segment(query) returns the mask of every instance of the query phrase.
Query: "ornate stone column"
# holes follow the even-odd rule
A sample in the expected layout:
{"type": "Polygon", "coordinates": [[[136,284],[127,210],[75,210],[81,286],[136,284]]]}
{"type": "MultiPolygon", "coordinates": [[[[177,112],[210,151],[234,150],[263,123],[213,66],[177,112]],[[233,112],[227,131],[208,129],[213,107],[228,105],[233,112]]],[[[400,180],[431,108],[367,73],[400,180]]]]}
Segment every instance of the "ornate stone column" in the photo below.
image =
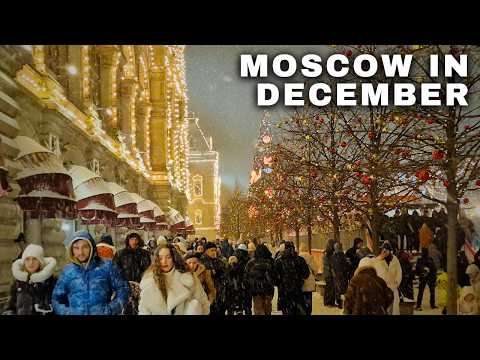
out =
{"type": "Polygon", "coordinates": [[[166,141],[167,137],[167,113],[166,90],[166,74],[164,68],[161,68],[157,71],[151,72],[150,76],[151,96],[152,108],[150,120],[150,153],[152,170],[157,171],[166,172],[167,150],[167,145],[166,141]]]}
{"type": "Polygon", "coordinates": [[[150,131],[150,118],[152,107],[151,103],[143,101],[145,102],[137,102],[136,107],[136,143],[138,151],[142,153],[142,157],[147,168],[151,166],[150,161],[150,145],[149,141],[150,131]]]}
{"type": "MultiPolygon", "coordinates": [[[[115,80],[117,56],[117,50],[115,46],[111,45],[105,45],[103,46],[98,46],[97,50],[100,57],[100,100],[102,108],[112,108],[116,105],[113,98],[113,89],[115,80]]],[[[103,116],[105,129],[110,135],[114,134],[117,127],[117,120],[115,114],[108,116],[103,116]]]]}
{"type": "Polygon", "coordinates": [[[119,106],[121,108],[120,113],[120,130],[127,136],[126,139],[128,149],[133,153],[133,150],[135,146],[136,128],[135,113],[133,107],[135,103],[136,91],[136,87],[137,85],[135,79],[125,79],[121,81],[120,97],[119,106]]]}

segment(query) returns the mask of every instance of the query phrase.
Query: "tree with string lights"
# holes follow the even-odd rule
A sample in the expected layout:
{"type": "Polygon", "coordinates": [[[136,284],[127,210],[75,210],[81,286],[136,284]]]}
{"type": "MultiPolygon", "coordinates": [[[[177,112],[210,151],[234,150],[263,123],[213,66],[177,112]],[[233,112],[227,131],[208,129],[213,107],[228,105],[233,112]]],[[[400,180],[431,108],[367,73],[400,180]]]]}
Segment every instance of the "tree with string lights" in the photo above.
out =
{"type": "Polygon", "coordinates": [[[419,195],[445,207],[447,211],[448,223],[447,258],[447,272],[449,276],[447,314],[457,314],[457,232],[460,226],[459,222],[460,208],[470,203],[469,193],[480,190],[480,47],[463,45],[430,45],[428,46],[403,46],[399,48],[404,52],[413,55],[412,66],[412,73],[409,78],[417,87],[426,82],[440,83],[438,106],[424,106],[418,105],[410,109],[409,116],[415,119],[415,129],[406,136],[408,140],[405,147],[411,154],[408,160],[410,166],[420,169],[417,175],[420,185],[411,182],[410,187],[419,195]],[[469,106],[463,106],[457,102],[446,105],[446,86],[451,83],[464,84],[468,90],[466,100],[469,106]],[[444,59],[446,55],[452,56],[460,63],[460,57],[468,56],[468,75],[446,70],[444,59]],[[429,58],[434,54],[439,56],[439,70],[438,77],[432,77],[428,67],[429,58]]]}

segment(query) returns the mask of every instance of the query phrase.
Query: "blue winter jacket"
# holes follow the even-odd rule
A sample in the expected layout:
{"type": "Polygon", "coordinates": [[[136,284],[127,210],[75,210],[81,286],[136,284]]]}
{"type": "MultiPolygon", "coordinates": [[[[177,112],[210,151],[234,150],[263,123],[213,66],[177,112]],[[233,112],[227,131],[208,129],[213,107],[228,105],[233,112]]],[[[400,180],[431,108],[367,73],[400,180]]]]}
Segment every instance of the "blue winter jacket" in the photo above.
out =
{"type": "Polygon", "coordinates": [[[95,241],[87,231],[80,231],[73,234],[73,236],[65,242],[70,259],[72,263],[68,264],[63,270],[52,294],[52,302],[55,313],[61,315],[115,315],[121,313],[124,305],[127,301],[130,294],[130,290],[128,282],[123,278],[118,269],[110,260],[102,260],[97,256],[95,241]],[[71,245],[76,241],[81,239],[88,240],[92,248],[90,254],[90,258],[86,264],[81,264],[73,257],[71,245]],[[112,294],[116,294],[115,295],[112,301],[112,294]]]}

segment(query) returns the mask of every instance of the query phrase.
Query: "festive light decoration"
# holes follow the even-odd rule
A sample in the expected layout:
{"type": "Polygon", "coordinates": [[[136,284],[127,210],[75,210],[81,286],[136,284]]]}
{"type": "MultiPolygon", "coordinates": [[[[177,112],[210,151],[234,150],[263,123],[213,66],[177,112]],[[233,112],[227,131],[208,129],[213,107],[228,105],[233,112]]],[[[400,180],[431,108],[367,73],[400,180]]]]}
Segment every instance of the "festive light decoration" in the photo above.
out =
{"type": "Polygon", "coordinates": [[[136,132],[137,124],[137,109],[139,101],[148,104],[150,97],[149,72],[165,70],[166,74],[166,84],[170,84],[166,93],[167,111],[166,121],[168,130],[167,149],[167,176],[172,186],[190,198],[188,162],[188,128],[185,116],[188,112],[187,104],[188,100],[185,73],[184,46],[175,45],[169,46],[144,46],[145,51],[140,53],[137,59],[132,45],[121,45],[127,62],[119,69],[121,57],[120,47],[114,45],[110,77],[111,89],[109,106],[102,108],[104,114],[111,119],[110,124],[118,124],[119,91],[116,80],[132,80],[127,110],[130,121],[130,134],[120,142],[107,135],[92,103],[91,63],[96,60],[90,58],[93,46],[81,45],[79,68],[72,64],[67,64],[66,71],[71,76],[79,75],[82,88],[82,97],[92,111],[88,114],[82,112],[65,97],[63,89],[50,79],[46,71],[43,45],[34,45],[32,51],[34,62],[34,69],[27,65],[18,71],[16,77],[17,81],[52,108],[56,109],[94,140],[99,142],[117,157],[122,159],[136,171],[140,172],[149,182],[159,177],[152,174],[150,154],[150,115],[151,109],[147,104],[145,119],[145,151],[143,157],[138,155],[136,132]],[[164,49],[165,58],[160,59],[156,55],[164,49]],[[141,77],[136,72],[136,68],[141,72],[141,77]]]}

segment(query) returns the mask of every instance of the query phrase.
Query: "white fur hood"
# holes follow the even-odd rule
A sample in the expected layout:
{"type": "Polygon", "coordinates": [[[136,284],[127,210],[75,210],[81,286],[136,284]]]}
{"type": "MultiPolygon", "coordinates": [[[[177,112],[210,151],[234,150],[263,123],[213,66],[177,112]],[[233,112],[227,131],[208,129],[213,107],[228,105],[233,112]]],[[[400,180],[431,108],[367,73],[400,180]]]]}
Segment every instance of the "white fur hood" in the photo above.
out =
{"type": "Polygon", "coordinates": [[[141,291],[140,295],[139,310],[139,315],[170,315],[175,308],[175,315],[206,315],[209,311],[209,304],[208,299],[198,279],[189,272],[182,273],[175,269],[172,274],[167,275],[167,301],[165,302],[163,296],[154,279],[152,272],[146,273],[140,284],[141,291]]]}
{"type": "MultiPolygon", "coordinates": [[[[52,257],[44,257],[45,265],[39,272],[35,273],[30,276],[29,283],[40,283],[45,281],[50,278],[53,274],[53,272],[57,263],[56,259],[52,257]]],[[[23,260],[18,258],[12,265],[12,273],[15,279],[19,281],[27,282],[28,276],[28,272],[22,270],[23,264],[23,260]]]]}

